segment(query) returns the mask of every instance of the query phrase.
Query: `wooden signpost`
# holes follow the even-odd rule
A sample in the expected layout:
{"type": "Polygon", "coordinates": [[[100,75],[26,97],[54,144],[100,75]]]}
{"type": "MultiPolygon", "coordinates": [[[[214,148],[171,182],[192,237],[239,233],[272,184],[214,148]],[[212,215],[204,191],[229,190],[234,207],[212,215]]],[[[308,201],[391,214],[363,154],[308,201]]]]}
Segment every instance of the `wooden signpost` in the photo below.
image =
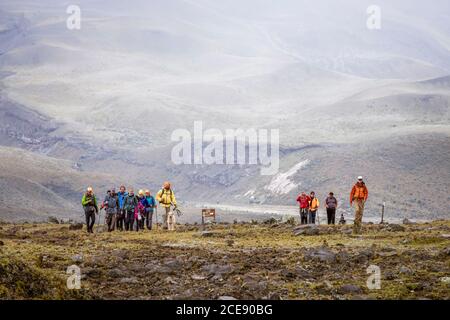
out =
{"type": "Polygon", "coordinates": [[[215,209],[202,209],[202,225],[204,226],[206,219],[208,219],[212,218],[215,223],[216,219],[216,213],[215,209]]]}

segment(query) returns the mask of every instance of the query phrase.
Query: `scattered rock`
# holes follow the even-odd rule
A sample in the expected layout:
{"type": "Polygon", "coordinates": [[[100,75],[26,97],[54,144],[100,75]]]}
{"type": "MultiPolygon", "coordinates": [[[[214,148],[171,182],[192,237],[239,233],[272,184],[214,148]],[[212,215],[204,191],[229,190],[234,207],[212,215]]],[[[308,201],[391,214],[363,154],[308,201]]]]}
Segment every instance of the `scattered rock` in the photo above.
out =
{"type": "Polygon", "coordinates": [[[234,244],[234,240],[230,239],[229,238],[226,242],[227,246],[232,247],[234,244]]]}
{"type": "Polygon", "coordinates": [[[102,273],[100,269],[96,268],[83,268],[82,271],[82,275],[85,275],[90,277],[91,278],[97,278],[101,277],[102,273]]]}
{"type": "Polygon", "coordinates": [[[402,232],[406,230],[405,227],[402,226],[398,224],[389,224],[386,229],[389,231],[394,232],[402,232]]]}
{"type": "Polygon", "coordinates": [[[404,274],[409,275],[413,274],[413,271],[409,268],[405,266],[401,266],[399,269],[399,273],[400,273],[404,274]]]}
{"type": "Polygon", "coordinates": [[[84,259],[83,258],[82,254],[77,254],[73,256],[71,257],[73,258],[71,258],[73,262],[80,262],[84,259]]]}
{"type": "Polygon", "coordinates": [[[319,227],[316,225],[301,225],[294,228],[293,232],[295,236],[302,235],[306,235],[310,236],[315,235],[319,235],[320,231],[319,232],[319,227]]]}
{"type": "Polygon", "coordinates": [[[4,242],[0,240],[0,246],[4,246],[4,242]]]}
{"type": "Polygon", "coordinates": [[[441,237],[448,239],[450,239],[450,234],[441,234],[441,237]]]}
{"type": "Polygon", "coordinates": [[[193,280],[203,280],[207,279],[207,277],[200,275],[193,274],[191,277],[193,280]]]}
{"type": "Polygon", "coordinates": [[[384,279],[389,280],[393,280],[397,278],[395,274],[393,273],[395,272],[387,271],[383,273],[384,277],[384,279]]]}
{"type": "Polygon", "coordinates": [[[218,297],[218,300],[237,300],[237,299],[231,296],[222,296],[218,297]]]}
{"type": "Polygon", "coordinates": [[[81,230],[83,228],[83,224],[81,223],[73,223],[75,224],[71,224],[69,227],[69,230],[81,230]]]}
{"type": "Polygon", "coordinates": [[[336,254],[327,248],[323,247],[321,248],[315,249],[311,249],[306,252],[304,256],[306,260],[314,260],[329,263],[335,262],[336,260],[336,254]]]}
{"type": "Polygon", "coordinates": [[[209,264],[211,265],[206,265],[202,267],[202,271],[206,272],[209,276],[221,276],[225,274],[229,274],[233,272],[234,271],[232,266],[230,265],[225,265],[209,264]]]}
{"type": "Polygon", "coordinates": [[[404,218],[402,222],[402,223],[406,225],[411,225],[416,223],[414,222],[413,222],[406,218],[404,218]]]}
{"type": "Polygon", "coordinates": [[[268,224],[270,225],[275,224],[279,223],[277,222],[279,221],[274,218],[272,217],[263,221],[263,224],[268,224]]]}
{"type": "Polygon", "coordinates": [[[120,283],[129,284],[138,284],[139,282],[137,278],[135,277],[129,277],[127,278],[122,278],[120,281],[120,283]]]}
{"type": "Polygon", "coordinates": [[[202,237],[213,237],[218,235],[219,234],[218,232],[210,231],[203,231],[201,232],[200,232],[199,236],[202,237]]]}
{"type": "Polygon", "coordinates": [[[116,269],[109,270],[107,274],[108,274],[108,277],[115,278],[119,278],[124,276],[124,272],[119,269],[115,268],[116,269]]]}
{"type": "Polygon", "coordinates": [[[444,277],[440,278],[440,281],[447,284],[450,284],[450,277],[444,277]]]}
{"type": "Polygon", "coordinates": [[[343,294],[360,294],[363,292],[361,288],[359,286],[350,284],[349,285],[345,285],[341,286],[338,290],[338,293],[343,294]]]}
{"type": "Polygon", "coordinates": [[[446,248],[445,248],[441,250],[440,255],[446,256],[450,256],[450,247],[446,248]]]}

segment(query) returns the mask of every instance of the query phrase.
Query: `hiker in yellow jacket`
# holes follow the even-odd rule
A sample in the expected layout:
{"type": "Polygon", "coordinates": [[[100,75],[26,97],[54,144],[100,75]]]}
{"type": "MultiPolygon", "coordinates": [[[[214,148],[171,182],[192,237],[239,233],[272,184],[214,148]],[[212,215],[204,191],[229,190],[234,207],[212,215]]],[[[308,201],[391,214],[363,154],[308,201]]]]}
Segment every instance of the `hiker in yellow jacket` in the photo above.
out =
{"type": "Polygon", "coordinates": [[[171,206],[174,206],[175,210],[177,207],[176,199],[170,183],[166,181],[163,185],[162,189],[158,192],[156,196],[156,200],[161,204],[161,206],[165,208],[165,212],[163,215],[163,229],[167,229],[167,220],[168,214],[171,210],[171,206]]]}
{"type": "Polygon", "coordinates": [[[317,211],[318,210],[320,205],[319,200],[315,197],[315,193],[313,190],[310,194],[309,207],[309,224],[315,224],[316,219],[316,215],[317,211]]]}

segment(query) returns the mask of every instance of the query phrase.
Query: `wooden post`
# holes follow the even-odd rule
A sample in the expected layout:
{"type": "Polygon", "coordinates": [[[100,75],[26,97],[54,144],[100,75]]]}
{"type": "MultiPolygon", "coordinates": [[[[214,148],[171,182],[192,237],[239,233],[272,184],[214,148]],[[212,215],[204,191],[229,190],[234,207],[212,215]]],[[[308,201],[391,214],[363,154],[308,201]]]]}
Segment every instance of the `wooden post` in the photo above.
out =
{"type": "Polygon", "coordinates": [[[384,218],[385,206],[385,202],[383,202],[381,210],[381,223],[379,224],[383,224],[384,222],[384,218]]]}

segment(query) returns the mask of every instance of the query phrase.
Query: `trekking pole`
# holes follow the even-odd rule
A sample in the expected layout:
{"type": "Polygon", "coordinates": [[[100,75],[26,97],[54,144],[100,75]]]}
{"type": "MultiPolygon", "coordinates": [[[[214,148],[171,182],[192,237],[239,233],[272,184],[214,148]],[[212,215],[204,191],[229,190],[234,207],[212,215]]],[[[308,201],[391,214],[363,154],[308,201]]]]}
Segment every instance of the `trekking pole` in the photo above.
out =
{"type": "Polygon", "coordinates": [[[159,207],[155,206],[155,221],[156,219],[155,223],[156,221],[156,227],[155,225],[156,229],[157,231],[158,229],[158,217],[157,212],[158,214],[158,210],[157,208],[159,207]]]}

